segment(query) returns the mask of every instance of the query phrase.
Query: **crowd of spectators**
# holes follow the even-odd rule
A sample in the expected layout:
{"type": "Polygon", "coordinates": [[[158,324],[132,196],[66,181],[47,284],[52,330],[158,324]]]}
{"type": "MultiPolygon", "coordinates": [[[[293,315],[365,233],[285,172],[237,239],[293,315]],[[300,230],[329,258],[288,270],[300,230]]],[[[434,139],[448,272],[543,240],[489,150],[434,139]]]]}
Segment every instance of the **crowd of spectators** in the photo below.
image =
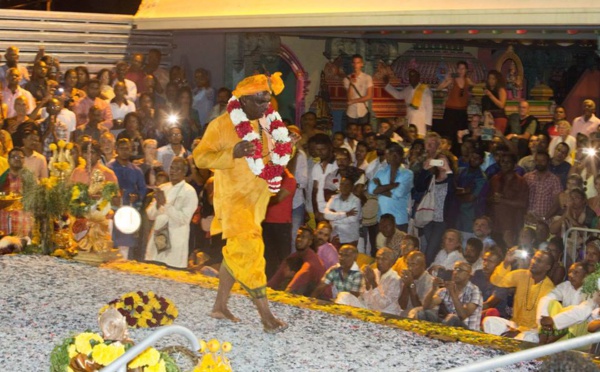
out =
{"type": "MultiPolygon", "coordinates": [[[[283,176],[282,189],[272,197],[263,226],[268,287],[400,316],[431,321],[545,344],[585,333],[600,300],[581,295],[582,279],[595,270],[600,258],[600,238],[571,239],[565,248],[563,237],[570,228],[597,229],[600,215],[600,178],[597,174],[600,133],[594,100],[584,100],[580,116],[569,124],[563,107],[555,107],[553,122],[542,122],[529,113],[529,103],[523,100],[517,114],[505,115],[506,95],[502,74],[491,70],[488,75],[479,114],[467,115],[473,83],[468,77],[467,64],[459,61],[456,74],[449,74],[437,89],[449,91],[443,120],[434,121],[431,88],[421,82],[417,70],[408,71],[410,85],[401,90],[388,84],[385,91],[408,104],[406,120],[371,120],[368,107],[374,91],[371,77],[362,71],[363,58],[352,56],[354,72],[343,81],[348,93],[348,109],[343,132],[331,133],[331,118],[320,118],[313,112],[304,113],[298,126],[286,120],[296,150],[283,176]]],[[[142,230],[129,235],[112,228],[113,241],[125,258],[158,262],[177,268],[199,270],[212,275],[221,263],[222,236],[211,236],[213,182],[210,169],[198,169],[190,156],[211,120],[224,113],[231,91],[226,88],[212,89],[209,71],[198,68],[190,86],[181,67],[175,65],[168,71],[160,66],[161,52],[154,49],[91,75],[84,66],[62,72],[58,61],[40,51],[31,70],[19,63],[19,49],[11,45],[4,56],[7,64],[0,66],[0,189],[5,192],[22,192],[22,172],[31,171],[38,180],[48,176],[49,145],[60,140],[74,142],[73,155],[86,161],[71,174],[71,182],[91,183],[96,171],[119,185],[120,193],[112,208],[130,204],[142,212],[142,230]],[[172,247],[165,252],[158,247],[153,232],[168,225],[172,247]]],[[[0,231],[24,236],[31,234],[31,221],[21,211],[0,211],[0,231]]]]}

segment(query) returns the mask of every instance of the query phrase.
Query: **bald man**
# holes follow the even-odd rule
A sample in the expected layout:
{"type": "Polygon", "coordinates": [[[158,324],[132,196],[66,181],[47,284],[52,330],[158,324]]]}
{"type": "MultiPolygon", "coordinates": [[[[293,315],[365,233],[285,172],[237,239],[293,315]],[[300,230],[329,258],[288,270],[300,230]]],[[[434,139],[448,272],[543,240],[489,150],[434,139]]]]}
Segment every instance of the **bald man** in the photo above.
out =
{"type": "Polygon", "coordinates": [[[422,302],[426,295],[431,289],[434,277],[426,271],[426,257],[421,251],[411,251],[407,257],[407,269],[402,271],[401,276],[401,293],[399,299],[399,304],[402,310],[401,316],[408,317],[410,311],[414,308],[422,306],[422,302]]]}
{"type": "Polygon", "coordinates": [[[391,269],[395,261],[395,254],[390,248],[384,247],[378,250],[376,256],[377,268],[373,269],[368,265],[363,266],[362,272],[365,279],[365,290],[358,298],[347,292],[339,293],[336,303],[369,309],[395,315],[400,315],[401,310],[398,301],[400,290],[400,278],[396,272],[391,269]]]}
{"type": "Polygon", "coordinates": [[[30,76],[26,66],[18,64],[19,58],[19,49],[15,46],[9,46],[6,50],[4,57],[6,61],[5,65],[0,66],[0,83],[6,83],[6,76],[10,68],[17,68],[20,73],[19,78],[20,76],[19,85],[24,86],[30,80],[30,76]]]}
{"type": "Polygon", "coordinates": [[[364,290],[365,286],[364,277],[356,262],[358,254],[358,250],[355,245],[345,244],[339,248],[339,264],[332,267],[326,272],[321,282],[313,292],[311,297],[319,298],[327,286],[332,286],[333,298],[336,298],[340,293],[347,292],[358,298],[364,290]]]}
{"type": "Polygon", "coordinates": [[[600,119],[595,115],[596,105],[594,101],[590,99],[585,99],[582,104],[583,115],[574,119],[573,124],[572,122],[571,136],[576,137],[578,133],[582,133],[588,136],[592,133],[597,131],[598,125],[600,125],[600,119]]]}

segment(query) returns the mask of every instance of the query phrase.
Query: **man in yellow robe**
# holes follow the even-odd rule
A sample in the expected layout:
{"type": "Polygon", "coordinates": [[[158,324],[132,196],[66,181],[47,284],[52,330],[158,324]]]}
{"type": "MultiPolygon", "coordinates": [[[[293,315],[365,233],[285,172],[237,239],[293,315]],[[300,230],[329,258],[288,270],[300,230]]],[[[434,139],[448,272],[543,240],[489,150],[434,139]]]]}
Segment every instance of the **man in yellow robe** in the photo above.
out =
{"type": "MultiPolygon", "coordinates": [[[[224,113],[209,124],[199,146],[194,151],[193,156],[198,169],[214,169],[214,201],[215,215],[211,227],[211,235],[222,233],[227,242],[223,250],[223,261],[220,269],[218,293],[211,314],[212,318],[227,319],[235,322],[240,321],[229,310],[227,306],[228,297],[234,282],[238,281],[250,295],[259,312],[265,331],[271,333],[284,330],[288,325],[272,315],[266,296],[266,283],[264,252],[261,223],[264,219],[271,194],[265,180],[253,174],[245,157],[253,155],[255,148],[252,142],[242,141],[236,131],[229,113],[224,113]]],[[[271,100],[271,93],[278,94],[284,88],[278,73],[270,77],[258,75],[249,77],[240,82],[233,93],[239,100],[242,109],[249,120],[254,131],[262,135],[263,151],[263,162],[267,164],[269,151],[268,139],[264,130],[259,130],[259,119],[263,117],[271,100]]]]}

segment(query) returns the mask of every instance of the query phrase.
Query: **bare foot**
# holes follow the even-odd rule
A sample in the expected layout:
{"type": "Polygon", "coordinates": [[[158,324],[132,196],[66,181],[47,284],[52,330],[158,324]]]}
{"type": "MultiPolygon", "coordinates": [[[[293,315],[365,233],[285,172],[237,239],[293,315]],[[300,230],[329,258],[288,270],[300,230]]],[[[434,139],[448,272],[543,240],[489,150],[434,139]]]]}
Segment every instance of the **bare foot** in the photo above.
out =
{"type": "Polygon", "coordinates": [[[226,308],[222,310],[213,309],[213,311],[208,315],[212,317],[212,318],[219,319],[224,319],[229,320],[233,322],[240,322],[240,319],[236,317],[226,308]]]}
{"type": "Polygon", "coordinates": [[[263,323],[264,330],[266,333],[270,333],[272,334],[282,332],[288,328],[288,324],[276,318],[272,318],[272,319],[268,321],[262,320],[262,325],[263,323]]]}

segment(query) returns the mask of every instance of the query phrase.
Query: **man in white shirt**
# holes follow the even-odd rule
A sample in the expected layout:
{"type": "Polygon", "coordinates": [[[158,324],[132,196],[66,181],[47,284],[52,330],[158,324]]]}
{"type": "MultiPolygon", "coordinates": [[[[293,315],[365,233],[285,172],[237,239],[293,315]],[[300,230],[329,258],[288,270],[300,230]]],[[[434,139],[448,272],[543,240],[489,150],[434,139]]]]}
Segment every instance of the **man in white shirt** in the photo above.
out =
{"type": "Polygon", "coordinates": [[[14,103],[17,98],[22,96],[26,98],[28,105],[27,114],[31,113],[36,106],[36,102],[31,93],[20,86],[19,83],[21,80],[21,72],[16,68],[9,68],[6,74],[6,83],[2,91],[3,101],[8,106],[7,117],[12,117],[16,115],[16,112],[14,108],[14,103]]]}
{"type": "Polygon", "coordinates": [[[578,133],[582,133],[588,136],[592,133],[597,131],[598,127],[600,124],[600,120],[595,114],[596,105],[594,101],[590,99],[583,100],[583,115],[574,119],[573,124],[572,122],[571,136],[576,137],[578,133]]]}
{"type": "Polygon", "coordinates": [[[113,89],[117,82],[123,82],[127,89],[127,99],[135,103],[137,99],[137,88],[136,84],[132,81],[125,78],[126,75],[129,69],[128,63],[124,61],[121,61],[116,64],[116,78],[113,84],[113,89]]]}
{"type": "Polygon", "coordinates": [[[568,281],[559,284],[548,294],[540,299],[537,310],[538,314],[538,318],[542,329],[540,333],[540,343],[543,344],[554,342],[563,337],[568,332],[570,338],[580,336],[587,333],[587,320],[591,315],[593,310],[598,306],[593,299],[586,299],[586,297],[582,292],[582,288],[585,277],[588,273],[585,264],[581,262],[576,262],[569,267],[568,277],[568,281]]]}
{"type": "Polygon", "coordinates": [[[400,293],[400,278],[396,272],[391,269],[395,261],[393,252],[388,248],[382,248],[377,251],[376,261],[377,263],[377,269],[372,269],[369,265],[365,265],[362,270],[365,280],[365,290],[358,298],[348,292],[343,292],[337,299],[337,303],[378,311],[390,314],[399,315],[401,310],[398,301],[400,293]]]}
{"type": "MultiPolygon", "coordinates": [[[[8,70],[12,68],[16,68],[20,73],[18,84],[23,87],[30,79],[29,73],[26,66],[18,64],[19,58],[19,49],[14,46],[9,46],[6,50],[5,56],[6,63],[2,66],[0,66],[0,83],[7,83],[7,78],[8,70]]],[[[33,109],[33,106],[30,108],[33,109]]]]}
{"type": "Polygon", "coordinates": [[[340,183],[340,193],[331,197],[326,206],[324,213],[324,217],[331,222],[333,229],[333,233],[338,236],[341,244],[351,244],[356,246],[358,242],[361,217],[361,202],[359,198],[355,196],[352,192],[354,184],[353,180],[342,176],[340,183]]]}
{"type": "Polygon", "coordinates": [[[368,103],[372,100],[373,94],[373,84],[372,77],[362,71],[364,64],[364,60],[362,56],[358,54],[352,56],[352,63],[354,72],[343,80],[343,84],[347,91],[347,102],[348,106],[346,111],[347,119],[347,123],[356,123],[360,125],[368,124],[369,120],[368,113],[368,103]]]}
{"type": "Polygon", "coordinates": [[[420,73],[412,68],[409,72],[409,85],[399,92],[388,82],[384,90],[394,98],[400,100],[404,100],[407,108],[407,116],[408,124],[413,124],[417,126],[418,134],[424,136],[432,125],[433,106],[432,93],[428,86],[420,83],[420,73]]]}
{"type": "Polygon", "coordinates": [[[338,168],[333,151],[331,140],[325,133],[319,133],[314,135],[310,142],[314,142],[315,149],[315,153],[320,160],[321,161],[312,168],[311,176],[313,185],[312,190],[311,201],[316,221],[318,222],[325,219],[323,215],[327,202],[324,191],[325,179],[329,173],[335,172],[338,168]]]}
{"type": "Polygon", "coordinates": [[[462,237],[460,231],[453,229],[447,229],[442,238],[442,246],[435,259],[429,269],[430,272],[437,272],[437,276],[441,276],[445,279],[449,279],[449,271],[453,269],[456,262],[465,260],[462,254],[462,245],[461,247],[462,237]],[[447,276],[442,275],[444,271],[447,276]]]}
{"type": "Polygon", "coordinates": [[[183,140],[181,128],[177,127],[171,127],[169,130],[169,144],[161,147],[157,150],[157,160],[162,164],[165,171],[169,172],[170,166],[172,162],[175,157],[180,157],[186,159],[190,154],[184,147],[182,143],[183,140]]]}

